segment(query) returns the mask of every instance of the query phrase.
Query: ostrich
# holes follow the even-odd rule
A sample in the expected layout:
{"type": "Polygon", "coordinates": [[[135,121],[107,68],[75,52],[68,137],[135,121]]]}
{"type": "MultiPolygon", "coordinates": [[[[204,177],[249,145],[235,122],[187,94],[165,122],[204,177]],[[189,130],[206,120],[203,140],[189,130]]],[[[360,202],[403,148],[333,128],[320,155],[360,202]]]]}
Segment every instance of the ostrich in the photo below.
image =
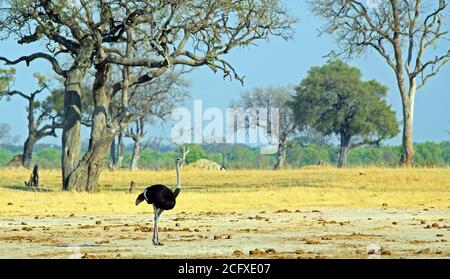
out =
{"type": "Polygon", "coordinates": [[[161,214],[164,210],[170,210],[174,208],[176,203],[176,198],[180,192],[181,188],[180,178],[179,173],[179,169],[182,159],[178,158],[176,162],[177,185],[175,191],[172,192],[169,188],[163,185],[159,184],[151,186],[145,189],[137,198],[135,204],[138,205],[145,200],[149,204],[153,204],[154,214],[154,227],[152,241],[154,245],[164,245],[159,241],[158,230],[158,224],[159,218],[161,214]]]}

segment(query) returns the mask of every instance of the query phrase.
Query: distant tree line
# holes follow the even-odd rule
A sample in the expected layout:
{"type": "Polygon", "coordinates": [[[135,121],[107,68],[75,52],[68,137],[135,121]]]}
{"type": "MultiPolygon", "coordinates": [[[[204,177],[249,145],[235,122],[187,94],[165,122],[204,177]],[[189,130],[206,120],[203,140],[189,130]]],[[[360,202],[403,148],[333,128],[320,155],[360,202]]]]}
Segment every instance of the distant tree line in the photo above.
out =
{"type": "MultiPolygon", "coordinates": [[[[272,169],[277,161],[277,155],[260,155],[260,148],[239,144],[234,145],[223,145],[221,149],[213,145],[192,145],[191,150],[186,157],[187,164],[192,163],[200,159],[207,159],[222,165],[224,153],[226,157],[226,166],[228,170],[237,169],[272,169]]],[[[286,155],[285,168],[299,168],[307,166],[321,164],[334,166],[339,164],[339,145],[314,143],[298,144],[299,139],[288,141],[289,151],[286,155]]],[[[347,159],[349,167],[364,166],[380,166],[389,167],[398,166],[402,151],[401,146],[367,146],[355,148],[347,159]]],[[[445,167],[450,166],[450,141],[438,142],[415,143],[416,153],[416,165],[423,167],[445,167]]],[[[179,151],[174,147],[166,146],[160,149],[148,147],[142,150],[139,159],[139,165],[141,169],[173,169],[173,162],[179,155],[179,151]]],[[[60,147],[43,144],[36,144],[32,163],[37,163],[43,168],[60,169],[60,158],[61,154],[60,147]]],[[[21,151],[21,147],[3,144],[0,148],[0,167],[4,167],[17,153],[21,151]]],[[[132,161],[134,144],[124,145],[123,166],[128,169],[132,161]]]]}

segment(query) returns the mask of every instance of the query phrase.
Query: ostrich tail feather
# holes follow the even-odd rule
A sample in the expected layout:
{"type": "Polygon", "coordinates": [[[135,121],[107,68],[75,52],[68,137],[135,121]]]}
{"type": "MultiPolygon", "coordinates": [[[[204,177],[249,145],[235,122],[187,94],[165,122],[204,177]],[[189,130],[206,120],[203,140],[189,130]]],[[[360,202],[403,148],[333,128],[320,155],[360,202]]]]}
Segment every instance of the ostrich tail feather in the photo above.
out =
{"type": "Polygon", "coordinates": [[[175,198],[179,195],[181,189],[180,188],[176,188],[173,193],[175,198]]]}
{"type": "Polygon", "coordinates": [[[139,195],[138,196],[135,203],[137,207],[137,205],[138,205],[145,200],[145,198],[144,193],[142,193],[139,195]]]}

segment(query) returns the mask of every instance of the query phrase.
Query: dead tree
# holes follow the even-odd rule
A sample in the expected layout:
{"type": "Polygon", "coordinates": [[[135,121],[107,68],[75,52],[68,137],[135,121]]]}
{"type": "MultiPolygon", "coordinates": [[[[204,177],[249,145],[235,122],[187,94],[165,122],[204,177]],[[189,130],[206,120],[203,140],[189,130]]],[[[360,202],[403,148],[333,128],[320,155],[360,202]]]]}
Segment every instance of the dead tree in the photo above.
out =
{"type": "Polygon", "coordinates": [[[134,171],[138,170],[138,163],[140,156],[141,146],[141,142],[145,135],[145,125],[144,118],[142,117],[135,121],[135,127],[130,128],[126,131],[125,136],[132,139],[134,143],[132,158],[130,166],[130,171],[134,171]]]}
{"type": "Polygon", "coordinates": [[[271,86],[266,88],[255,88],[251,91],[242,93],[239,100],[231,103],[232,107],[250,111],[250,116],[257,120],[256,127],[250,126],[256,124],[248,123],[242,123],[248,128],[253,129],[260,128],[265,130],[268,137],[277,139],[278,144],[276,162],[273,169],[277,170],[282,169],[284,166],[288,144],[288,139],[293,136],[299,131],[294,120],[294,116],[292,110],[289,105],[289,103],[293,98],[293,93],[289,88],[281,87],[273,87],[271,86]],[[276,125],[272,125],[272,120],[274,109],[278,110],[278,126],[279,130],[272,130],[276,125]],[[266,116],[267,121],[258,121],[266,116]],[[257,108],[252,112],[252,108],[257,108]]]}
{"type": "Polygon", "coordinates": [[[33,169],[32,173],[28,181],[29,182],[25,181],[25,186],[32,187],[39,187],[39,169],[37,164],[36,164],[33,169]]]}
{"type": "Polygon", "coordinates": [[[136,183],[133,181],[131,181],[129,191],[128,189],[128,193],[133,193],[135,189],[136,183]]]}
{"type": "Polygon", "coordinates": [[[177,146],[177,149],[180,154],[180,155],[182,159],[182,164],[184,165],[185,161],[186,163],[186,158],[188,154],[189,154],[191,150],[190,149],[191,145],[186,143],[185,143],[177,146]]]}

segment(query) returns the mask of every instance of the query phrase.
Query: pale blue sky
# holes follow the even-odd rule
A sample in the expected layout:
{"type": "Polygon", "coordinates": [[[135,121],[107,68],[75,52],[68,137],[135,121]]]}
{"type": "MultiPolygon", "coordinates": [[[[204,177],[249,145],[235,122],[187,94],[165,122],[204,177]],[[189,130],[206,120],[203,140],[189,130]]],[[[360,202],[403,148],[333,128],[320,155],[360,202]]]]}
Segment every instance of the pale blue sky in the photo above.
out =
{"type": "MultiPolygon", "coordinates": [[[[333,42],[329,36],[318,37],[318,28],[322,25],[321,21],[310,14],[302,1],[286,1],[292,15],[300,19],[295,28],[296,33],[294,41],[286,42],[278,38],[272,39],[270,43],[260,42],[255,46],[245,49],[234,50],[227,58],[233,64],[240,74],[246,76],[244,87],[237,81],[223,80],[220,73],[214,74],[208,69],[197,69],[186,77],[192,81],[191,92],[192,99],[199,99],[203,100],[204,107],[215,107],[226,108],[232,99],[237,99],[240,93],[256,86],[281,85],[291,85],[298,84],[305,76],[310,67],[324,64],[327,60],[323,58],[333,47],[333,42]]],[[[449,89],[450,65],[447,65],[438,76],[434,78],[422,89],[417,93],[414,132],[414,138],[415,142],[448,140],[449,136],[447,132],[450,128],[450,94],[449,89]]],[[[360,68],[364,79],[376,79],[389,87],[388,101],[397,113],[397,118],[401,121],[401,111],[400,98],[392,70],[387,66],[379,56],[374,53],[369,53],[364,57],[348,63],[360,68]]],[[[20,135],[20,142],[24,141],[26,133],[25,104],[21,99],[15,99],[9,102],[0,102],[0,121],[12,125],[13,134],[20,135]]],[[[40,72],[52,74],[48,64],[44,62],[33,62],[29,68],[22,64],[16,67],[18,73],[15,84],[16,88],[26,92],[34,90],[36,85],[32,77],[33,72],[40,72]]],[[[11,40],[6,42],[0,42],[0,50],[3,55],[14,58],[31,53],[44,45],[24,46],[19,46],[11,40]]],[[[52,139],[48,138],[42,142],[60,143],[60,139],[52,139]]],[[[388,142],[394,144],[399,144],[401,140],[400,136],[388,142]]],[[[84,130],[82,136],[86,138],[88,131],[84,130]]],[[[156,128],[151,130],[159,133],[160,129],[156,128]]]]}

